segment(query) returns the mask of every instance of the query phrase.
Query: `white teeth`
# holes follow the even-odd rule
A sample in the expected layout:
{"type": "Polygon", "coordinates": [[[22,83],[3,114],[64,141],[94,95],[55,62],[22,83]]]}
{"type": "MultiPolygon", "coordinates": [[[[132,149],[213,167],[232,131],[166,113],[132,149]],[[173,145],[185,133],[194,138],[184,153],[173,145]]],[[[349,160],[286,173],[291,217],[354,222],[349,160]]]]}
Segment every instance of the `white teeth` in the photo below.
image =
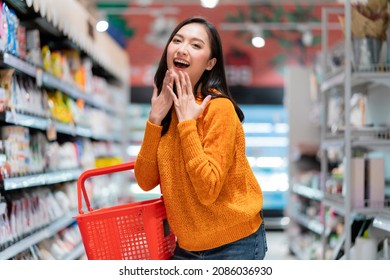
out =
{"type": "Polygon", "coordinates": [[[185,61],[177,59],[175,60],[174,61],[174,62],[183,64],[188,65],[189,65],[189,63],[185,61]]]}

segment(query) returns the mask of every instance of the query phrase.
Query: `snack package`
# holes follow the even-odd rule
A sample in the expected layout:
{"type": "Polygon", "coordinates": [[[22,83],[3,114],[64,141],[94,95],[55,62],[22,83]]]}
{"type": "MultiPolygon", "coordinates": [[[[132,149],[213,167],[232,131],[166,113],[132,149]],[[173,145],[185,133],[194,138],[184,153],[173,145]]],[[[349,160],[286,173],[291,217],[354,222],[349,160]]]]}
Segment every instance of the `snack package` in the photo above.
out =
{"type": "Polygon", "coordinates": [[[7,46],[8,38],[8,27],[5,13],[4,12],[2,1],[0,1],[0,51],[5,51],[7,46]]]}

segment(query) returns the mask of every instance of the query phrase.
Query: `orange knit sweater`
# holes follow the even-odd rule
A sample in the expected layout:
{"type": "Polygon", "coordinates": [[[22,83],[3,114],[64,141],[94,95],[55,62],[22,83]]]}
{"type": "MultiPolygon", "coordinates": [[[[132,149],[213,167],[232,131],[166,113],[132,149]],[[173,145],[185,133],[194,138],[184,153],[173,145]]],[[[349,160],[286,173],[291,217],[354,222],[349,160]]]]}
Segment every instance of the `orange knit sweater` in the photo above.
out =
{"type": "Polygon", "coordinates": [[[168,132],[161,138],[162,127],[147,121],[143,142],[135,164],[135,176],[140,187],[147,192],[160,184],[167,212],[168,221],[171,229],[177,237],[180,247],[192,251],[200,251],[218,247],[245,237],[255,232],[260,226],[262,221],[259,214],[263,203],[262,191],[248,163],[245,152],[245,140],[243,128],[236,114],[232,103],[227,98],[217,98],[210,101],[203,113],[197,120],[189,120],[179,123],[173,109],[172,120],[168,132]]]}

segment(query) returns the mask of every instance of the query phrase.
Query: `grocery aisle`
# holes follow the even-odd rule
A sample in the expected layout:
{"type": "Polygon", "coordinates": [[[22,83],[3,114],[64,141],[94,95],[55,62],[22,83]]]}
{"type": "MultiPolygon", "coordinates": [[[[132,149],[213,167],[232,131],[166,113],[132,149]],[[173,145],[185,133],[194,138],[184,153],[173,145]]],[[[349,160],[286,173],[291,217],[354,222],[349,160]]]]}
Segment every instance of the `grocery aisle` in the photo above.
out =
{"type": "MultiPolygon", "coordinates": [[[[78,215],[77,180],[83,171],[97,167],[103,167],[127,161],[125,146],[127,142],[127,119],[125,113],[129,99],[129,86],[130,66],[127,52],[111,37],[93,30],[91,16],[78,0],[52,1],[44,0],[30,1],[0,0],[0,38],[0,219],[0,260],[53,260],[79,259],[83,252],[81,237],[73,216],[78,215]]],[[[124,186],[130,181],[127,173],[90,178],[85,189],[93,207],[118,204],[131,196],[124,186]]]]}
{"type": "Polygon", "coordinates": [[[290,254],[288,245],[287,234],[282,230],[267,230],[267,239],[268,251],[266,255],[266,260],[296,260],[295,256],[290,254]]]}

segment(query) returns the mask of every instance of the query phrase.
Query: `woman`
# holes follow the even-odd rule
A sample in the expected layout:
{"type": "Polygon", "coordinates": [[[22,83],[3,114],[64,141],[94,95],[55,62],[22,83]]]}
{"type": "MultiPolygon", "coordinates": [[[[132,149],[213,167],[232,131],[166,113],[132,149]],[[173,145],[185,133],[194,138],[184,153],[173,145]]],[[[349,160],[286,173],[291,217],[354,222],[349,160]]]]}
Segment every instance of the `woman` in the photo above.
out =
{"type": "Polygon", "coordinates": [[[261,213],[263,201],[262,191],[248,163],[245,153],[245,141],[242,123],[244,115],[230,95],[226,80],[221,41],[218,33],[214,26],[203,18],[193,17],[181,22],[172,33],[164,50],[155,77],[155,84],[151,102],[151,110],[146,126],[143,142],[135,164],[135,176],[140,187],[147,192],[160,184],[166,208],[169,225],[177,238],[177,245],[172,259],[198,259],[211,260],[234,259],[238,260],[263,259],[267,248],[264,225],[261,213]]]}

